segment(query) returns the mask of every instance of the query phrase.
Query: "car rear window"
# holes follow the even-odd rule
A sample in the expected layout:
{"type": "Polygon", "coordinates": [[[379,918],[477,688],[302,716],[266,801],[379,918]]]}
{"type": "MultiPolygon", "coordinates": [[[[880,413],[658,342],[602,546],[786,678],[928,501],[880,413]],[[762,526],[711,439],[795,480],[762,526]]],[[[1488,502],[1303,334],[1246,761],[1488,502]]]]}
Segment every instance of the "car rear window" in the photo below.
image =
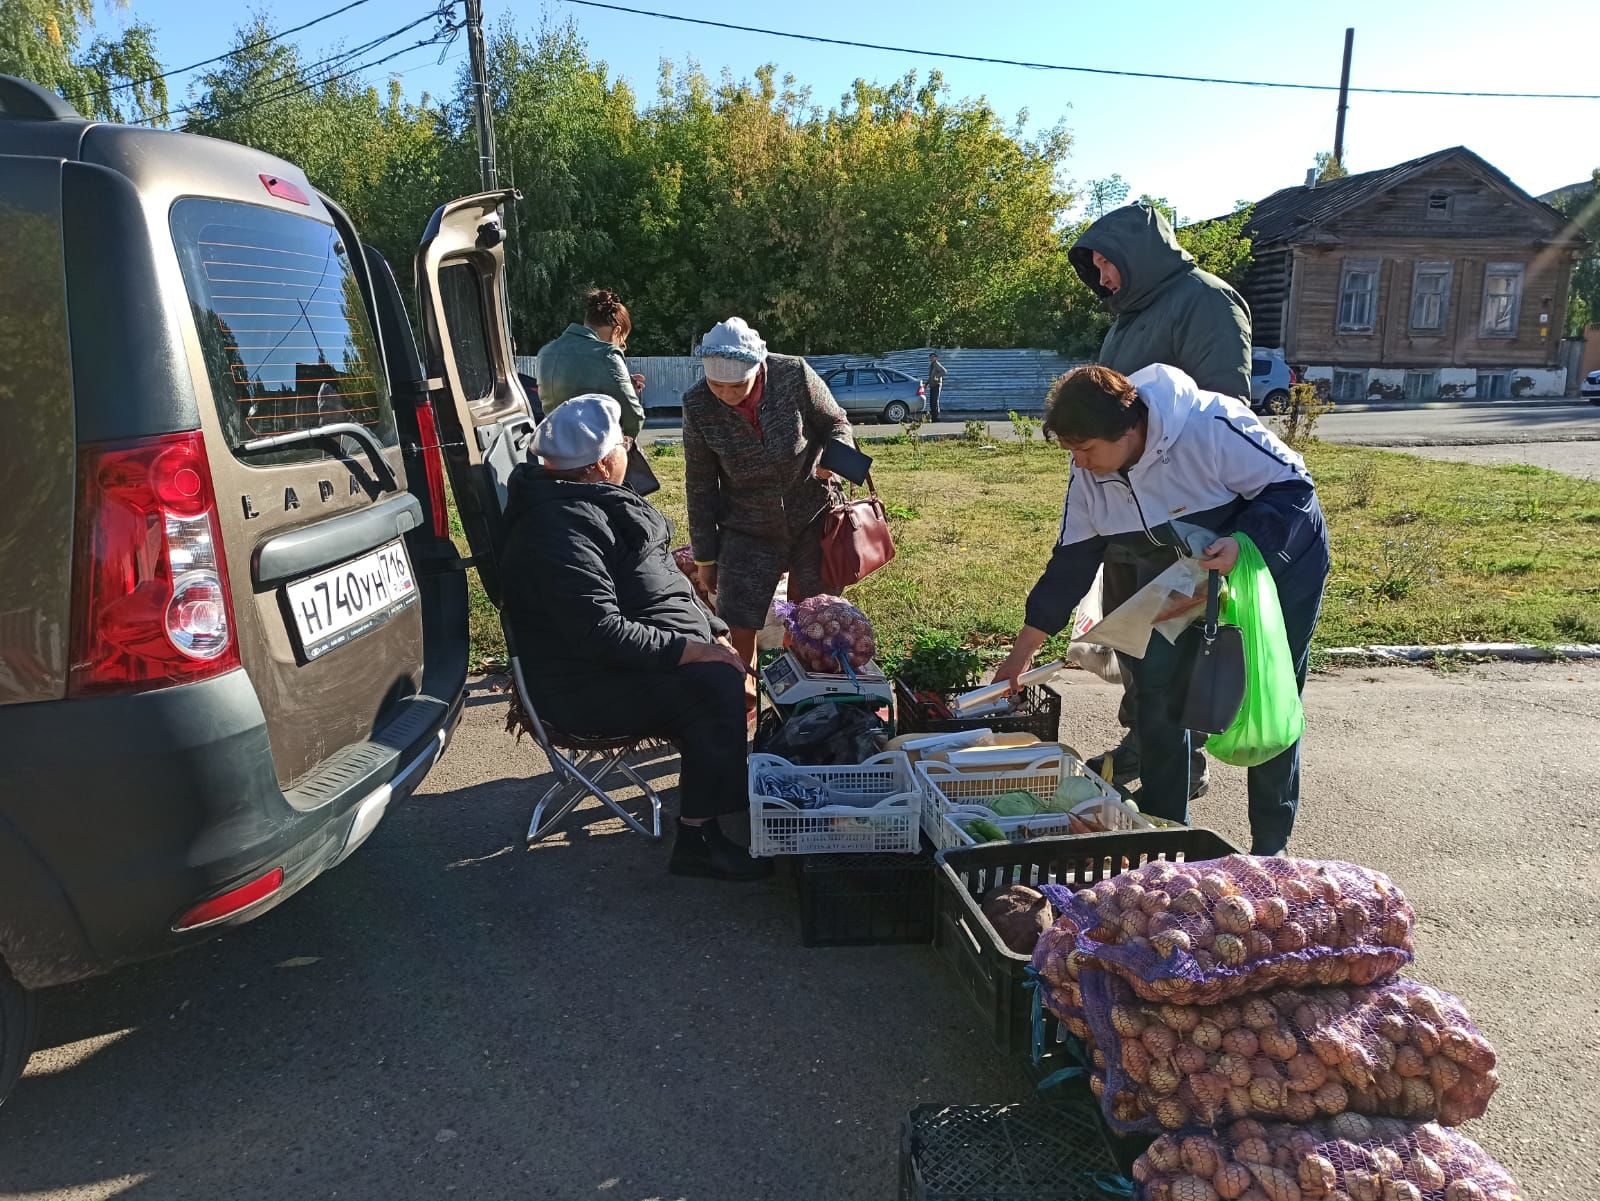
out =
{"type": "MultiPolygon", "coordinates": [[[[231,447],[256,438],[350,421],[370,428],[385,446],[395,445],[397,436],[386,377],[350,256],[352,250],[333,226],[313,218],[241,203],[192,198],[177,201],[171,213],[172,230],[222,424],[231,447]]],[[[334,453],[332,448],[312,444],[251,456],[252,463],[310,461],[334,453]]]]}
{"type": "Polygon", "coordinates": [[[466,262],[444,266],[440,272],[440,295],[453,345],[454,355],[461,378],[461,384],[468,400],[475,401],[490,395],[494,391],[495,373],[490,357],[480,278],[475,267],[466,262]]]}

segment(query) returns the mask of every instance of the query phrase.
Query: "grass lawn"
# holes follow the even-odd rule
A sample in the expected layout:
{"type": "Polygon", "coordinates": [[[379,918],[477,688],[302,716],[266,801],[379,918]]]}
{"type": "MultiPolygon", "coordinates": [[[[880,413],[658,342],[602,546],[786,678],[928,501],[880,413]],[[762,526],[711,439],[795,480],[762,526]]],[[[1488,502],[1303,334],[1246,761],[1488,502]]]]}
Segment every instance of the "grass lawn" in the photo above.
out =
{"type": "MultiPolygon", "coordinates": [[[[1334,562],[1316,640],[1318,646],[1473,641],[1600,642],[1600,485],[1526,466],[1483,467],[1424,460],[1400,454],[1315,442],[1306,454],[1330,524],[1334,562]]],[[[952,441],[912,443],[873,443],[875,482],[889,510],[898,551],[897,560],[851,591],[850,598],[872,618],[881,646],[898,646],[918,624],[951,630],[977,646],[1006,647],[1022,620],[1024,599],[1049,555],[1059,524],[1067,464],[1065,453],[1042,443],[1005,443],[992,448],[952,441]]],[[[664,486],[653,499],[686,536],[681,456],[674,444],[657,444],[651,461],[664,486]]],[[[474,581],[474,646],[478,660],[503,656],[498,622],[474,581]]]]}

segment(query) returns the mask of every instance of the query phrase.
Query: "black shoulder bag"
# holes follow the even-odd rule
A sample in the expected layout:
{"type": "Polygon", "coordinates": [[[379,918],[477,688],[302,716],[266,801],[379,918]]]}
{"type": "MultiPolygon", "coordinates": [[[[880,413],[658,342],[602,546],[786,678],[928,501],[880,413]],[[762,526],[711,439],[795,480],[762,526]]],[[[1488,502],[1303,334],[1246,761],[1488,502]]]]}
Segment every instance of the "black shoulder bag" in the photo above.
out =
{"type": "Polygon", "coordinates": [[[1207,734],[1218,734],[1228,729],[1239,712],[1245,696],[1245,658],[1242,631],[1235,625],[1218,626],[1221,573],[1213,569],[1209,573],[1207,602],[1199,645],[1196,650],[1180,724],[1189,730],[1207,734]]]}

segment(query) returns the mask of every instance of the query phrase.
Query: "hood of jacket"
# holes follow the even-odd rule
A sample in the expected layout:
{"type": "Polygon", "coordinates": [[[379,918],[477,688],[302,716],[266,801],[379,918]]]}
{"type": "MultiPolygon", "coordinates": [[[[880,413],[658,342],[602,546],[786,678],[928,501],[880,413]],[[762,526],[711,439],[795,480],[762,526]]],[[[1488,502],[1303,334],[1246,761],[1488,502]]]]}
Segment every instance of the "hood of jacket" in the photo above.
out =
{"type": "MultiPolygon", "coordinates": [[[[1204,396],[1192,378],[1181,370],[1164,364],[1157,364],[1140,370],[1129,377],[1146,407],[1147,419],[1145,448],[1140,458],[1127,469],[1132,475],[1170,458],[1172,447],[1201,405],[1204,396]]],[[[1119,473],[1114,472],[1096,477],[1103,480],[1115,479],[1119,473]]]]}
{"type": "Polygon", "coordinates": [[[1171,225],[1162,212],[1146,204],[1134,204],[1112,211],[1093,223],[1079,238],[1069,252],[1069,259],[1083,282],[1116,314],[1135,312],[1147,306],[1159,292],[1176,278],[1197,269],[1193,259],[1177,242],[1171,225]],[[1114,294],[1101,286],[1091,253],[1098,252],[1116,266],[1121,276],[1121,288],[1114,294]]]}

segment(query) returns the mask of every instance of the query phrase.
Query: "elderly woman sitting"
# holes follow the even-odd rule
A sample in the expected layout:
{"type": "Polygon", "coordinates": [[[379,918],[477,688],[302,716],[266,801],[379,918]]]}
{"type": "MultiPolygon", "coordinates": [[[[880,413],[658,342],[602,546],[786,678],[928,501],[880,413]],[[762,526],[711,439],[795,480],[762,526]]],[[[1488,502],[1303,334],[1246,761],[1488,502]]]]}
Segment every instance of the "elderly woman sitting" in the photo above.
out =
{"type": "Polygon", "coordinates": [[[672,740],[681,751],[680,818],[668,869],[676,874],[743,880],[765,877],[772,869],[726,837],[718,827],[717,816],[743,810],[747,803],[745,720],[742,700],[745,665],[726,639],[727,627],[703,607],[671,556],[671,523],[645,500],[622,484],[632,440],[621,433],[619,403],[607,396],[581,395],[557,407],[538,429],[531,447],[539,462],[520,465],[509,479],[506,544],[501,564],[506,619],[529,666],[528,683],[534,705],[567,734],[601,737],[653,736],[672,740]]]}
{"type": "Polygon", "coordinates": [[[684,394],[682,418],[688,515],[694,556],[703,589],[715,594],[718,613],[728,624],[733,645],[748,664],[755,663],[757,637],[781,576],[788,572],[788,599],[794,603],[824,591],[821,578],[821,526],[817,519],[829,503],[828,472],[816,466],[824,443],[831,439],[854,445],[849,421],[823,382],[802,358],[771,354],[755,329],[735,316],[707,332],[698,350],[706,376],[684,394]]]}

